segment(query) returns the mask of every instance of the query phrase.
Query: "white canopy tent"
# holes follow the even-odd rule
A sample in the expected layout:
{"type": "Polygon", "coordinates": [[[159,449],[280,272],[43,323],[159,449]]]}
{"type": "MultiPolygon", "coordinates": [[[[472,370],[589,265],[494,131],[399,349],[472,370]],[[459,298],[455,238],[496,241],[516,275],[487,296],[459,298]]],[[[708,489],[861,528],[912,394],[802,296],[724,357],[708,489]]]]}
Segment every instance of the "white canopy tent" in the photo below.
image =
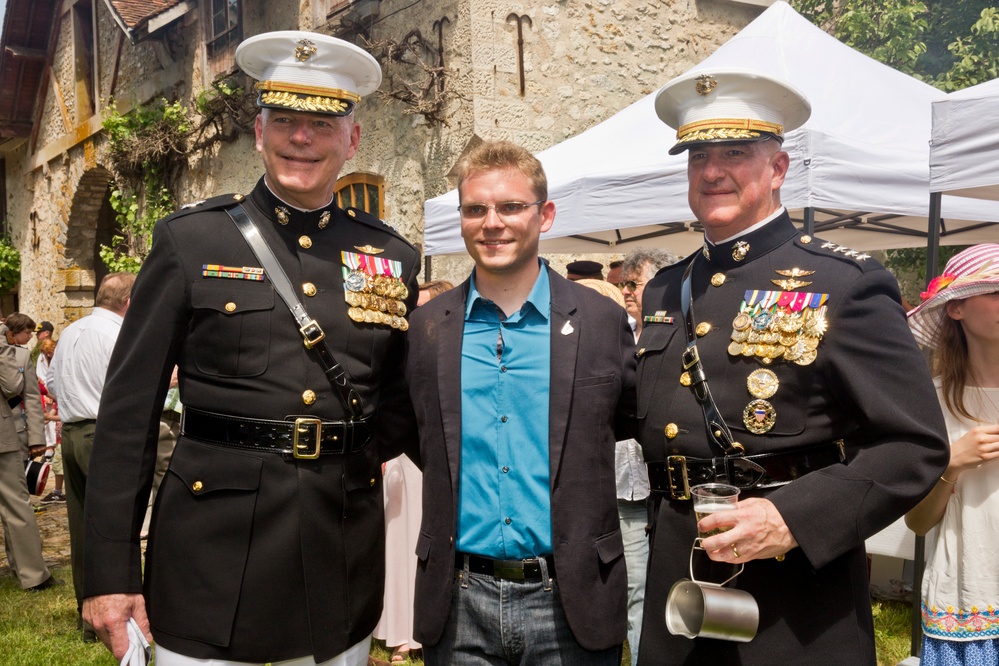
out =
{"type": "MultiPolygon", "coordinates": [[[[791,157],[791,167],[781,194],[784,203],[807,229],[821,237],[860,250],[925,246],[927,237],[927,202],[929,198],[928,151],[931,103],[946,97],[942,92],[852,50],[807,21],[784,2],[777,2],[692,71],[724,67],[750,67],[788,80],[804,92],[813,106],[813,116],[802,128],[789,134],[784,144],[791,157]]],[[[549,179],[549,196],[558,206],[554,228],[542,237],[542,253],[625,252],[640,245],[663,245],[683,255],[702,245],[701,233],[686,202],[686,154],[671,157],[666,152],[675,140],[675,132],[660,122],[653,109],[653,93],[590,129],[539,154],[549,179]]],[[[944,228],[941,241],[952,244],[972,244],[999,232],[980,223],[995,220],[988,203],[948,196],[943,198],[944,228]]],[[[425,254],[434,255],[464,252],[457,212],[456,190],[425,202],[425,254]]]]}
{"type": "MultiPolygon", "coordinates": [[[[942,192],[962,196],[999,201],[999,78],[952,93],[932,104],[932,138],[930,146],[930,188],[932,192],[942,192]]],[[[997,215],[992,219],[999,222],[999,204],[992,208],[997,215]]]]}
{"type": "MultiPolygon", "coordinates": [[[[936,248],[939,242],[934,231],[947,226],[932,224],[942,217],[941,204],[952,198],[944,194],[975,198],[988,205],[992,222],[999,223],[999,78],[952,93],[932,104],[932,135],[929,158],[931,195],[929,208],[930,230],[927,276],[935,276],[939,271],[936,248]]],[[[983,228],[986,234],[967,243],[999,242],[999,228],[983,228]]]]}

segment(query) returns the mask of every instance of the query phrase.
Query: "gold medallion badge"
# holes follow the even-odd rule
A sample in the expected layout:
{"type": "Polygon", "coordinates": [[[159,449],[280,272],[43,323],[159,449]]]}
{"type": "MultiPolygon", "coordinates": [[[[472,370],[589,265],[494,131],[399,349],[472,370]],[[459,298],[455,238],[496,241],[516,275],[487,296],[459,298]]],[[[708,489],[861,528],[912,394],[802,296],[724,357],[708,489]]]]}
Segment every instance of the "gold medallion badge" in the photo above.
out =
{"type": "Polygon", "coordinates": [[[764,434],[771,430],[776,421],[776,412],[772,404],[765,400],[759,399],[751,402],[747,405],[743,412],[743,422],[747,429],[751,432],[759,435],[764,434]]]}
{"type": "Polygon", "coordinates": [[[761,399],[766,399],[772,397],[776,392],[779,386],[779,381],[776,375],[772,370],[766,369],[758,369],[751,372],[747,379],[747,387],[749,392],[754,398],[761,399]]]}

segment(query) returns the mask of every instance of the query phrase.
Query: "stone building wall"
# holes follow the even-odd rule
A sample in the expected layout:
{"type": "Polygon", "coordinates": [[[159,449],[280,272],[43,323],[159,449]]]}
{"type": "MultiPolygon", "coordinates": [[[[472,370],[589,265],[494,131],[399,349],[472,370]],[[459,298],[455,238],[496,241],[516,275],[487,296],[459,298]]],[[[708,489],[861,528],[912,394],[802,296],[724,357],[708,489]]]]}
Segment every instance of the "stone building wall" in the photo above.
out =
{"type": "MultiPolygon", "coordinates": [[[[439,29],[445,64],[444,84],[449,94],[445,124],[431,122],[401,102],[377,94],[364,100],[357,113],[363,129],[360,151],[341,173],[372,172],[385,178],[385,218],[413,242],[422,245],[423,202],[454,187],[447,175],[472,139],[510,139],[539,152],[600,122],[696,63],[759,14],[760,9],[725,0],[382,0],[378,19],[366,27],[373,43],[399,42],[416,29],[428,47],[417,52],[427,62],[436,64],[439,29]],[[520,94],[521,49],[517,45],[517,22],[510,14],[522,17],[524,94],[520,94]]],[[[34,155],[25,144],[7,154],[8,210],[14,243],[22,253],[21,310],[61,327],[90,310],[94,299],[95,245],[108,230],[106,139],[101,131],[90,134],[76,113],[73,14],[63,13],[53,66],[73,126],[67,129],[56,96],[48,89],[34,155]],[[69,147],[39,162],[39,156],[62,144],[69,147]]],[[[189,102],[211,81],[206,69],[203,6],[151,38],[132,46],[126,39],[115,67],[120,32],[104,2],[96,2],[99,108],[104,108],[112,91],[121,111],[160,95],[189,102]]],[[[263,171],[250,135],[192,158],[181,182],[178,204],[228,192],[248,192],[263,171]]],[[[316,0],[243,0],[243,37],[269,30],[301,28],[336,34],[343,30],[338,16],[317,20],[316,0]]],[[[383,63],[385,92],[427,77],[421,67],[393,61],[383,63]]],[[[434,258],[433,277],[461,281],[470,269],[466,258],[434,258]]],[[[552,263],[559,271],[571,257],[552,257],[552,263]]]]}

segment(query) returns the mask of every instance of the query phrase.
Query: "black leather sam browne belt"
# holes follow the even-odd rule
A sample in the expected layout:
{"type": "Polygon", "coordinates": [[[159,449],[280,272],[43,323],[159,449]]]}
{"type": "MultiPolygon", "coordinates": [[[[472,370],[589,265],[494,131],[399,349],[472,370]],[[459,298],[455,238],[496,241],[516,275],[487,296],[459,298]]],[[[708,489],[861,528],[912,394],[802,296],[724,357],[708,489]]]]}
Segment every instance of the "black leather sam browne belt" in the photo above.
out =
{"type": "Polygon", "coordinates": [[[184,406],[181,423],[181,434],[206,443],[235,448],[279,453],[292,458],[309,460],[316,459],[323,455],[345,454],[360,450],[369,442],[371,431],[367,420],[343,421],[326,421],[310,417],[301,417],[285,421],[244,418],[208,412],[184,406]]]}
{"type": "Polygon", "coordinates": [[[724,482],[742,489],[769,488],[784,485],[810,472],[847,461],[843,440],[821,444],[786,451],[745,456],[725,456],[707,459],[692,458],[680,455],[667,456],[667,460],[647,463],[651,491],[664,494],[675,500],[690,500],[690,486],[704,483],[724,482]]]}

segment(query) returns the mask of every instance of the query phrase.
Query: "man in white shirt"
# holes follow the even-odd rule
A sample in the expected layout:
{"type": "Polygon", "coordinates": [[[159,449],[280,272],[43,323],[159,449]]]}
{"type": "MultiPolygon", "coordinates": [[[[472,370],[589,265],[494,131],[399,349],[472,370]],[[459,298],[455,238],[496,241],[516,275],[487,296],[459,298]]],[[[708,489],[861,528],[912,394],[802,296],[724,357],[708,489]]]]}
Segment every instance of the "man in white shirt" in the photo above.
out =
{"type": "MultiPolygon", "coordinates": [[[[634,438],[616,442],[615,458],[618,507],[628,573],[628,638],[632,666],[637,664],[642,623],[649,544],[646,529],[648,523],[647,502],[650,492],[648,477],[640,444],[634,438]]],[[[607,278],[621,290],[637,342],[642,330],[642,294],[645,286],[663,267],[676,263],[678,257],[668,248],[637,248],[628,254],[621,263],[616,274],[609,273],[607,278]]]]}
{"type": "MultiPolygon", "coordinates": [[[[88,471],[94,430],[106,373],[125,313],[130,303],[130,293],[136,275],[128,273],[111,273],[103,279],[98,290],[93,313],[69,325],[63,332],[51,363],[49,390],[58,400],[60,417],[63,423],[62,446],[71,547],[71,559],[79,613],[82,602],[81,596],[83,565],[83,515],[88,471]]],[[[92,642],[97,638],[90,629],[84,627],[83,641],[92,642]]]]}

